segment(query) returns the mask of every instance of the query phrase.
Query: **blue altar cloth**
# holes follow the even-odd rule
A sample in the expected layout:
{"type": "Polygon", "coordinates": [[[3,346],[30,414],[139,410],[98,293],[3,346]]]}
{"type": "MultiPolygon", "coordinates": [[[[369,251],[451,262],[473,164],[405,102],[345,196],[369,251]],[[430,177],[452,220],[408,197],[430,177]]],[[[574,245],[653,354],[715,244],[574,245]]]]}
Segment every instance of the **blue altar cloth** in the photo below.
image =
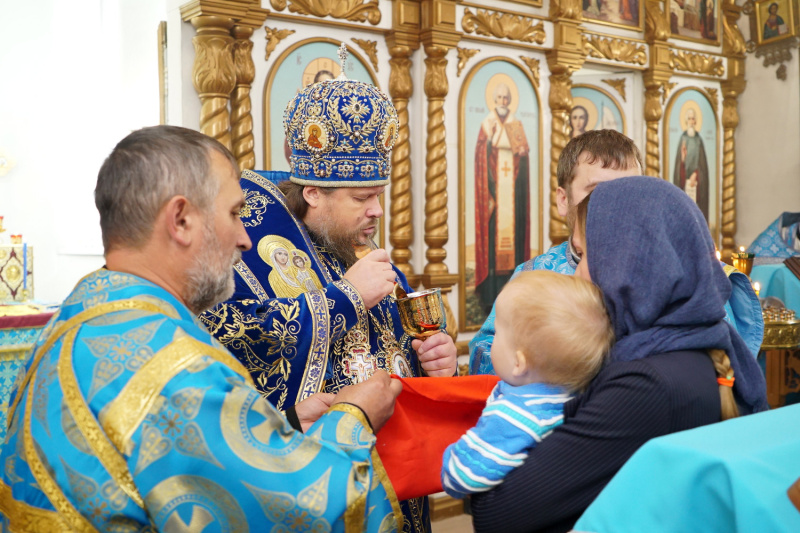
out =
{"type": "Polygon", "coordinates": [[[787,266],[782,263],[772,264],[755,265],[752,270],[751,275],[751,281],[760,283],[761,287],[759,296],[763,298],[770,296],[776,297],[783,301],[787,308],[794,310],[800,315],[800,280],[791,272],[787,266]]]}
{"type": "Polygon", "coordinates": [[[800,405],[772,410],[654,439],[645,444],[623,467],[576,523],[574,531],[598,533],[653,532],[768,532],[775,533],[800,531],[800,511],[792,505],[787,494],[788,489],[800,476],[800,405]]]}

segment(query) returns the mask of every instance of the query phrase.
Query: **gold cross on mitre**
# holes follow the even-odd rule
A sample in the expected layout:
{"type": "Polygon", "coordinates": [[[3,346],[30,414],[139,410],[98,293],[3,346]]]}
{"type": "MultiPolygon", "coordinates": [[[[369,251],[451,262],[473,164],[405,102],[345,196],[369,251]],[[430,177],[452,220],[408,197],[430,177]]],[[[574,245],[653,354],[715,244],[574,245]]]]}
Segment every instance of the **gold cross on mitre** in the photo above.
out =
{"type": "Polygon", "coordinates": [[[340,60],[340,74],[337,79],[347,79],[345,72],[345,69],[348,56],[348,51],[345,43],[341,43],[337,53],[340,60]]]}

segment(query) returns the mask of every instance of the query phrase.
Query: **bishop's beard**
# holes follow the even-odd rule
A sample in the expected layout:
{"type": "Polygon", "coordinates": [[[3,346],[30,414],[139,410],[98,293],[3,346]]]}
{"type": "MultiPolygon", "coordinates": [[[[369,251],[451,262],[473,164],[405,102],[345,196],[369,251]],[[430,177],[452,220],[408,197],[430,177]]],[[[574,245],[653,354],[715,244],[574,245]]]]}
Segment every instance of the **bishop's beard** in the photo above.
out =
{"type": "Polygon", "coordinates": [[[318,245],[326,249],[338,260],[344,265],[345,269],[349,269],[358,259],[356,252],[357,247],[362,246],[361,239],[363,236],[363,228],[376,225],[377,221],[375,218],[367,220],[361,227],[352,229],[342,230],[336,227],[332,220],[327,218],[320,221],[318,227],[308,228],[309,233],[313,241],[318,245]]]}

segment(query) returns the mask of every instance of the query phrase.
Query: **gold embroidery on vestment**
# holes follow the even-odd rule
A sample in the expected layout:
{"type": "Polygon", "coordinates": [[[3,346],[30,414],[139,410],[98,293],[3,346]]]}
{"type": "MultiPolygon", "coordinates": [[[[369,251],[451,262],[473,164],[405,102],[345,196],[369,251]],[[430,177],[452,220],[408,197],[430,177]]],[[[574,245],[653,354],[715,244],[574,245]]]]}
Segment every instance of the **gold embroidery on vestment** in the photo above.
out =
{"type": "Polygon", "coordinates": [[[109,441],[82,395],[74,372],[72,359],[74,342],[78,332],[76,327],[66,335],[61,349],[58,366],[58,373],[63,393],[64,401],[78,428],[91,448],[94,455],[126,494],[141,508],[144,504],[143,500],[136,487],[125,460],[109,441]]]}
{"type": "MultiPolygon", "coordinates": [[[[31,423],[31,413],[33,401],[33,387],[26,393],[26,400],[23,435],[25,454],[29,468],[39,487],[59,514],[68,524],[70,529],[80,532],[93,533],[97,531],[89,521],[72,505],[48,471],[38,453],[32,436],[31,423]]],[[[35,369],[31,377],[36,375],[35,369]]]]}
{"type": "Polygon", "coordinates": [[[133,445],[130,439],[150,410],[163,389],[177,374],[186,369],[202,356],[208,356],[224,364],[244,378],[248,384],[253,385],[249,372],[229,353],[214,348],[190,336],[178,329],[175,334],[175,340],[157,352],[127,383],[120,392],[116,399],[107,405],[100,414],[100,421],[111,441],[122,452],[128,454],[133,445]]]}

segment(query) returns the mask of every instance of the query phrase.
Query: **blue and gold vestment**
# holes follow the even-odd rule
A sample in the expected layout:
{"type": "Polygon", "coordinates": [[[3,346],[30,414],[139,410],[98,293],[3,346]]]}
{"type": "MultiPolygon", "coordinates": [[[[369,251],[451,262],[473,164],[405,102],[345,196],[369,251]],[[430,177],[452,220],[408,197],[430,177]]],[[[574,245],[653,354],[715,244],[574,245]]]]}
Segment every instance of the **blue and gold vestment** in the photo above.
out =
{"type": "Polygon", "coordinates": [[[350,405],[337,405],[321,417],[305,435],[292,429],[286,419],[257,392],[247,371],[203,328],[186,307],[164,289],[132,275],[102,269],[83,278],[42,333],[25,373],[20,374],[10,410],[8,439],[2,451],[0,491],[1,530],[25,532],[98,531],[117,532],[172,531],[235,532],[258,531],[394,531],[402,515],[374,448],[375,439],[362,412],[350,405]]]}
{"type": "MultiPolygon", "coordinates": [[[[289,173],[245,171],[240,181],[246,201],[241,218],[253,243],[253,248],[242,255],[242,260],[236,266],[236,289],[232,298],[201,315],[201,321],[242,363],[251,374],[257,387],[268,400],[280,409],[285,409],[317,392],[337,392],[344,386],[362,381],[379,369],[404,376],[418,376],[422,373],[416,353],[411,347],[411,338],[403,332],[396,304],[389,295],[371,309],[367,310],[358,292],[343,276],[347,269],[334,255],[312,241],[303,222],[294,215],[274,182],[289,177],[289,173]]],[[[428,530],[427,498],[400,502],[406,519],[405,531],[422,532],[428,530]]],[[[411,292],[404,275],[393,267],[404,290],[411,292]]]]}

